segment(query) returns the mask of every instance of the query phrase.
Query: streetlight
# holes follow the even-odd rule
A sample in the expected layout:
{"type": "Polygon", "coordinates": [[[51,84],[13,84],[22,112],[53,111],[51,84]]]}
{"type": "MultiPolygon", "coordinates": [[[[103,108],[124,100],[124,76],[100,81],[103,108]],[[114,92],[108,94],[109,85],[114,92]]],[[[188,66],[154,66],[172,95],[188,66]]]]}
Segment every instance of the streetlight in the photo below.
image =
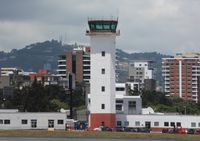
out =
{"type": "Polygon", "coordinates": [[[184,113],[186,116],[187,112],[187,106],[183,106],[184,108],[184,113]]]}

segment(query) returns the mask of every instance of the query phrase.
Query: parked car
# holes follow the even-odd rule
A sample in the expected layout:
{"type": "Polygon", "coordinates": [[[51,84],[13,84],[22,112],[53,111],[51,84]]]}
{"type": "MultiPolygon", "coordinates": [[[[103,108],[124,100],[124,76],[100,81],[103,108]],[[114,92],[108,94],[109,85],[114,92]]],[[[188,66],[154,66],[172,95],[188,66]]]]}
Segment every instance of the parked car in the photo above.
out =
{"type": "Polygon", "coordinates": [[[143,128],[137,128],[139,129],[138,132],[149,133],[150,133],[150,129],[145,127],[143,128]]]}
{"type": "Polygon", "coordinates": [[[137,128],[129,127],[125,127],[124,130],[126,132],[138,132],[140,130],[137,128]]]}
{"type": "Polygon", "coordinates": [[[195,132],[195,130],[193,129],[187,129],[187,134],[194,134],[195,132]]]}
{"type": "Polygon", "coordinates": [[[120,132],[124,132],[124,127],[119,126],[115,128],[115,131],[120,132]]]}
{"type": "Polygon", "coordinates": [[[194,134],[200,134],[200,130],[195,130],[194,134]]]}

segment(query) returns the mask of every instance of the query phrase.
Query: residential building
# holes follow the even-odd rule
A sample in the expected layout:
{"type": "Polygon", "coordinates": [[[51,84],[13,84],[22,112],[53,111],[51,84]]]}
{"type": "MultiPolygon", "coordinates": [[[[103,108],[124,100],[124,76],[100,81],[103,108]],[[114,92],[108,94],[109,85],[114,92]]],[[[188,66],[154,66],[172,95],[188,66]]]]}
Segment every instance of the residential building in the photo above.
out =
{"type": "Polygon", "coordinates": [[[41,82],[44,86],[51,85],[59,85],[64,87],[62,88],[68,88],[69,86],[68,82],[69,84],[69,82],[67,78],[64,78],[55,74],[50,73],[48,70],[39,70],[38,73],[30,74],[30,80],[33,82],[35,79],[37,82],[41,82]]]}
{"type": "Polygon", "coordinates": [[[196,102],[198,102],[200,99],[200,54],[198,53],[187,53],[185,54],[178,54],[175,56],[171,58],[163,58],[162,65],[163,69],[162,73],[164,78],[164,90],[168,97],[169,96],[174,96],[182,98],[186,100],[192,100],[196,102]]]}
{"type": "Polygon", "coordinates": [[[22,71],[16,68],[1,68],[0,71],[1,71],[0,76],[8,76],[12,74],[14,74],[22,71]]]}
{"type": "Polygon", "coordinates": [[[144,88],[143,86],[144,91],[155,91],[156,89],[156,80],[154,79],[144,79],[144,88]]]}
{"type": "Polygon", "coordinates": [[[132,82],[139,82],[140,84],[140,89],[143,89],[147,91],[154,91],[156,88],[155,71],[154,61],[148,60],[132,60],[134,61],[130,61],[129,66],[129,81],[132,82]]]}
{"type": "Polygon", "coordinates": [[[134,61],[130,61],[129,66],[129,80],[132,81],[138,81],[144,83],[144,79],[155,79],[154,68],[154,62],[150,60],[132,60],[134,61]]]}
{"type": "Polygon", "coordinates": [[[5,98],[9,98],[13,96],[13,92],[14,88],[20,88],[26,85],[29,85],[29,73],[28,75],[26,71],[25,73],[22,69],[12,68],[1,68],[0,71],[0,89],[4,90],[3,91],[3,97],[5,98]]]}
{"type": "Polygon", "coordinates": [[[68,74],[71,73],[75,74],[75,78],[76,82],[80,83],[85,82],[89,82],[90,78],[90,48],[87,46],[79,46],[76,48],[74,48],[72,52],[67,52],[63,55],[59,56],[58,63],[57,75],[62,77],[64,78],[68,78],[68,74]]]}

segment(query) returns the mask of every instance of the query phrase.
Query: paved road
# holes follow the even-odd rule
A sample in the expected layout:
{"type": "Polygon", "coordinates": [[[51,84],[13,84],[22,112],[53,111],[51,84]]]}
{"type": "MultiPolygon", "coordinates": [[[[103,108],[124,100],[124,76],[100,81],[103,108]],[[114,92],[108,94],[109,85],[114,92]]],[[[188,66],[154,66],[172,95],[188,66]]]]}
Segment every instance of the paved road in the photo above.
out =
{"type": "MultiPolygon", "coordinates": [[[[31,138],[25,137],[0,137],[0,141],[168,141],[166,140],[148,140],[132,139],[102,139],[86,138],[65,138],[55,137],[51,138],[53,137],[49,138],[38,138],[32,137],[34,138],[29,137],[31,138]]],[[[172,141],[174,140],[169,140],[172,141]]]]}

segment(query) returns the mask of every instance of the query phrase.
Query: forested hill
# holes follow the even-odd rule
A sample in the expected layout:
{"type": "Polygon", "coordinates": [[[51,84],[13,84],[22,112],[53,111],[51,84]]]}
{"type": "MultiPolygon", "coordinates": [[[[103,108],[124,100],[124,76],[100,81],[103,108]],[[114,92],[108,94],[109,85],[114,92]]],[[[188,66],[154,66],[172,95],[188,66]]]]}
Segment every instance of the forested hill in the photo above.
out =
{"type": "MultiPolygon", "coordinates": [[[[44,66],[46,66],[52,68],[50,69],[55,71],[57,67],[57,62],[58,56],[63,54],[67,51],[71,51],[75,45],[62,45],[60,41],[54,40],[50,40],[52,41],[48,41],[37,43],[32,44],[25,47],[19,50],[15,49],[8,53],[6,53],[2,51],[0,53],[0,67],[15,67],[23,69],[26,71],[37,71],[40,69],[44,68],[44,66]]],[[[157,79],[160,80],[161,78],[161,62],[163,57],[168,57],[170,56],[159,54],[161,53],[154,52],[134,53],[127,53],[119,49],[117,49],[117,57],[120,62],[127,62],[130,60],[152,60],[156,62],[156,71],[157,79]]]]}
{"type": "Polygon", "coordinates": [[[0,52],[0,67],[15,67],[23,69],[27,71],[36,71],[40,69],[44,68],[45,65],[53,70],[55,70],[57,66],[57,62],[58,56],[69,50],[72,50],[73,46],[74,45],[63,45],[59,42],[55,40],[50,40],[52,41],[47,41],[39,43],[35,43],[27,46],[21,49],[17,50],[18,49],[13,49],[10,53],[0,52]]]}

